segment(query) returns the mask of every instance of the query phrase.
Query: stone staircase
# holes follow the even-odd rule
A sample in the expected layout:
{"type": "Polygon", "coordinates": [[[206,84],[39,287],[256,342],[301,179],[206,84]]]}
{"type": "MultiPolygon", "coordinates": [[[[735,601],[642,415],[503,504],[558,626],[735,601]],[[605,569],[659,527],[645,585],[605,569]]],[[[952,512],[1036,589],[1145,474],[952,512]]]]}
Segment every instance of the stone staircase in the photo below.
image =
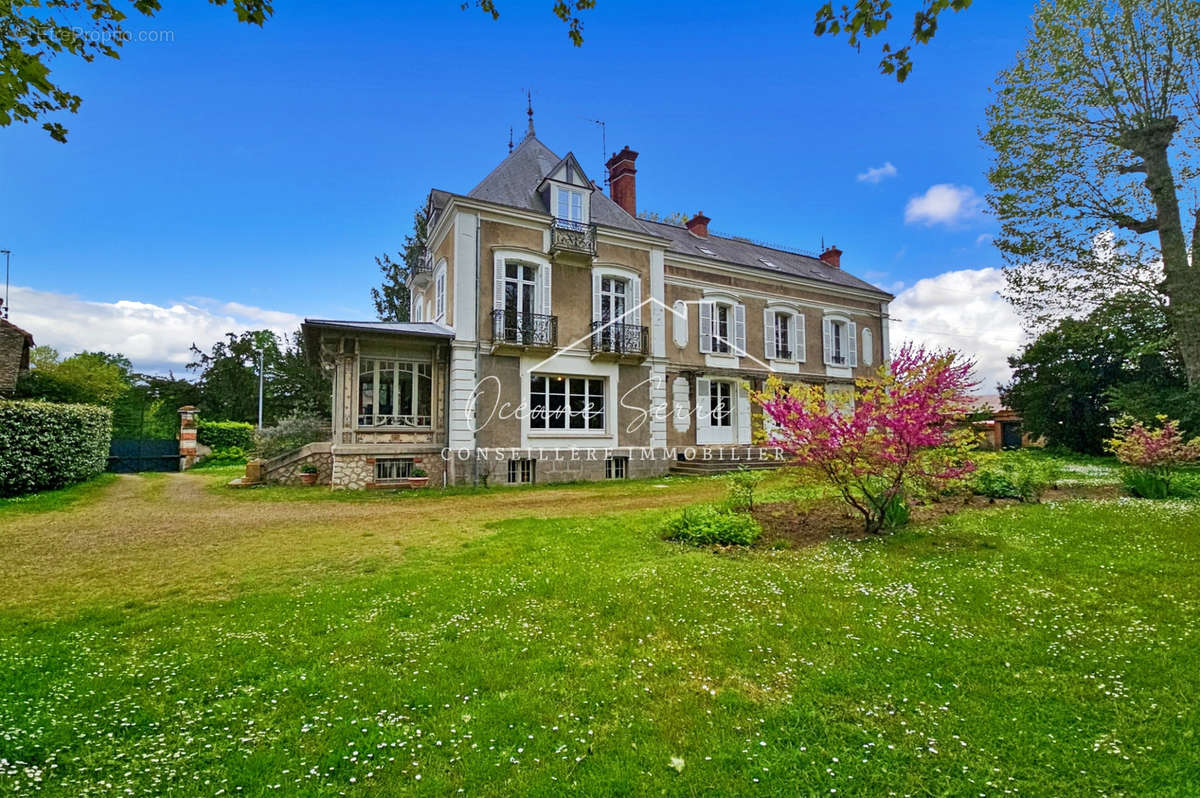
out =
{"type": "Polygon", "coordinates": [[[786,464],[786,460],[780,459],[772,449],[743,446],[739,447],[696,447],[692,458],[673,461],[669,468],[669,473],[677,475],[717,475],[736,471],[740,469],[753,470],[774,470],[786,464]]]}

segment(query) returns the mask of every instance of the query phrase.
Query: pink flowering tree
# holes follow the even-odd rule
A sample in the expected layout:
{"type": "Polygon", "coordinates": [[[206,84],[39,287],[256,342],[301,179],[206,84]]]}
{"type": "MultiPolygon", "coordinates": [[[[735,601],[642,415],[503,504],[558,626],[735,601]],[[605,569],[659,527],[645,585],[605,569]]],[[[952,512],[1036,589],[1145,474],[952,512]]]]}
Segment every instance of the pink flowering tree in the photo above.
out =
{"type": "Polygon", "coordinates": [[[787,386],[772,376],[764,391],[752,397],[762,406],[767,423],[767,445],[782,449],[794,464],[815,473],[831,485],[849,506],[863,516],[866,532],[876,534],[906,519],[905,497],[916,490],[938,487],[964,479],[974,468],[968,457],[977,436],[963,422],[969,408],[969,392],[975,385],[972,363],[953,351],[930,351],[907,344],[889,364],[884,364],[874,375],[857,380],[855,393],[838,396],[820,385],[794,384],[787,386]]]}
{"type": "Polygon", "coordinates": [[[1127,484],[1136,493],[1152,498],[1164,498],[1170,495],[1172,478],[1178,468],[1200,460],[1200,437],[1187,441],[1180,430],[1178,421],[1159,415],[1157,427],[1149,427],[1127,418],[1119,420],[1114,426],[1114,436],[1106,442],[1108,449],[1124,464],[1139,472],[1140,479],[1127,480],[1127,484]]]}

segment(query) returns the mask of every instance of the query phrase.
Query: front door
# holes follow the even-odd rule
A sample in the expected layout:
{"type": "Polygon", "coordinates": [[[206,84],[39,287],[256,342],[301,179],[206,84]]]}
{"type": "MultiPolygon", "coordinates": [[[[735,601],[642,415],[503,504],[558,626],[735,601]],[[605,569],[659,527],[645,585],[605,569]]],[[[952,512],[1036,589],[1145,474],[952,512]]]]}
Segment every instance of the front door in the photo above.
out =
{"type": "Polygon", "coordinates": [[[736,440],[734,393],[734,383],[726,381],[713,381],[710,388],[709,407],[709,439],[706,443],[719,444],[733,444],[736,440]]]}
{"type": "Polygon", "coordinates": [[[1022,432],[1020,422],[1001,422],[1001,444],[1003,449],[1017,449],[1021,448],[1022,442],[1022,432]]]}

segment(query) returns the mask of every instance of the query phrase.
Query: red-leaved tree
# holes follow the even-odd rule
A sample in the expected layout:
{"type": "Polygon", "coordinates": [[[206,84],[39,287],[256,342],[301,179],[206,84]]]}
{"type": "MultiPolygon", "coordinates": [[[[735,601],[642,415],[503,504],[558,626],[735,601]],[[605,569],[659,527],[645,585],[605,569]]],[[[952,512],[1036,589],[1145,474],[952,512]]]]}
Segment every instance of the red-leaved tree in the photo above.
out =
{"type": "Polygon", "coordinates": [[[963,421],[970,408],[969,393],[974,386],[973,363],[953,351],[931,351],[908,345],[872,376],[858,379],[854,394],[829,394],[822,385],[794,384],[786,386],[774,376],[754,399],[762,406],[768,424],[767,445],[781,448],[795,464],[817,474],[834,487],[846,503],[863,516],[866,532],[874,534],[907,521],[906,496],[914,490],[941,486],[964,478],[975,468],[968,457],[976,436],[963,421]]]}

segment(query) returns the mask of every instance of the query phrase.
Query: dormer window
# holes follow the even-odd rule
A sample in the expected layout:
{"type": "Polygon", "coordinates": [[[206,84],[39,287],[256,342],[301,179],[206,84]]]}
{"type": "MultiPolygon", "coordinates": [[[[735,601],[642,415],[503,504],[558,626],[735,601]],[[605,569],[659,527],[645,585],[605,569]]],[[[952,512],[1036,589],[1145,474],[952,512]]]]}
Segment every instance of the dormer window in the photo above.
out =
{"type": "Polygon", "coordinates": [[[583,191],[559,187],[557,193],[558,197],[557,208],[557,217],[560,219],[580,223],[584,223],[583,202],[583,191]]]}

